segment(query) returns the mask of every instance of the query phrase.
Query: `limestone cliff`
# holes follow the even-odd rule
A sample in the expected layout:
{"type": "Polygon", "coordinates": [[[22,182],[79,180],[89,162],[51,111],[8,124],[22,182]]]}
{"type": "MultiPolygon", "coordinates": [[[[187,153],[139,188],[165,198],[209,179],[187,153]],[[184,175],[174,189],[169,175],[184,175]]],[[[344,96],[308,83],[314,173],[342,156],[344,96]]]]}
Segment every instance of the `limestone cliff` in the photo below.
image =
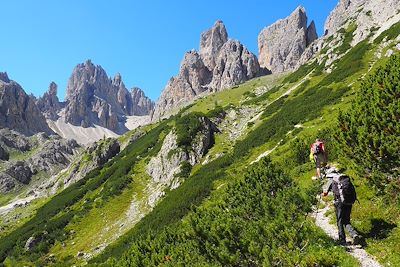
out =
{"type": "Polygon", "coordinates": [[[305,9],[300,6],[288,17],[278,21],[270,26],[263,29],[258,37],[259,59],[260,65],[275,73],[281,72],[294,69],[298,61],[305,50],[313,41],[318,38],[313,20],[307,28],[307,17],[305,9]]]}

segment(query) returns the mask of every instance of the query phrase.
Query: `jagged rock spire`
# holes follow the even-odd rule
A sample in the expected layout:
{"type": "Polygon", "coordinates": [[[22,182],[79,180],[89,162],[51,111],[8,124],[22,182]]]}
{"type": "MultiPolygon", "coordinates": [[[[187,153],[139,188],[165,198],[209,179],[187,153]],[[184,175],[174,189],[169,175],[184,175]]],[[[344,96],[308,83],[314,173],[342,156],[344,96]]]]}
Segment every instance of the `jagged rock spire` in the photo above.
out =
{"type": "Polygon", "coordinates": [[[284,19],[280,20],[268,27],[264,28],[258,36],[259,58],[260,65],[274,72],[281,72],[287,70],[293,69],[300,58],[306,47],[318,37],[316,31],[315,24],[312,22],[308,28],[307,25],[307,16],[304,7],[299,6],[291,15],[284,19]]]}

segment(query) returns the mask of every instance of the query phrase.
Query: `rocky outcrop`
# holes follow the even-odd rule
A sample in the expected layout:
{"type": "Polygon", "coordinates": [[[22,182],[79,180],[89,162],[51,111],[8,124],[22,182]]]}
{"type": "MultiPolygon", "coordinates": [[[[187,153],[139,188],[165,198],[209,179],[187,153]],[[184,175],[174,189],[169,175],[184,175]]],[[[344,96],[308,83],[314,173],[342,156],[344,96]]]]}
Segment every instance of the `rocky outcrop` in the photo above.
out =
{"type": "Polygon", "coordinates": [[[308,45],[317,39],[317,35],[314,21],[307,28],[307,18],[305,10],[303,7],[298,7],[290,16],[282,20],[280,20],[270,26],[263,29],[258,37],[259,59],[261,67],[267,68],[273,73],[277,73],[294,69],[298,61],[308,45]]]}
{"type": "Polygon", "coordinates": [[[105,142],[95,143],[90,146],[87,150],[88,153],[92,154],[93,158],[93,160],[97,166],[100,166],[106,163],[110,159],[116,155],[120,152],[120,146],[119,142],[115,139],[109,139],[109,140],[105,142]]]}
{"type": "Polygon", "coordinates": [[[70,167],[69,175],[64,178],[63,182],[66,187],[85,177],[88,173],[96,168],[105,164],[106,163],[120,152],[120,145],[116,139],[108,139],[104,140],[94,143],[87,148],[83,153],[82,157],[86,157],[90,160],[85,161],[81,159],[78,163],[70,167]]]}
{"type": "Polygon", "coordinates": [[[44,117],[36,105],[35,100],[33,96],[28,96],[19,84],[9,79],[6,73],[0,73],[0,128],[10,128],[26,135],[32,135],[39,132],[45,132],[49,134],[53,134],[53,131],[48,126],[44,117]]]}
{"type": "Polygon", "coordinates": [[[53,138],[47,141],[42,145],[39,153],[28,160],[29,165],[31,169],[35,174],[41,171],[44,171],[51,174],[55,174],[58,170],[63,169],[68,166],[70,162],[71,156],[73,156],[76,150],[79,146],[75,140],[66,140],[59,138],[53,138]]]}
{"type": "Polygon", "coordinates": [[[132,109],[130,113],[133,115],[141,116],[150,114],[154,108],[154,102],[145,95],[143,91],[139,88],[138,87],[134,87],[131,89],[132,109]]]}
{"type": "Polygon", "coordinates": [[[201,123],[201,130],[196,135],[191,144],[190,148],[179,147],[177,141],[177,136],[175,130],[172,130],[165,138],[162,146],[157,156],[153,157],[148,164],[146,169],[147,173],[151,176],[154,182],[164,184],[172,188],[176,188],[180,183],[176,176],[181,170],[181,164],[186,161],[192,166],[199,162],[202,157],[206,154],[208,150],[213,144],[213,134],[218,130],[214,124],[206,117],[200,117],[199,119],[201,123]]]}
{"type": "Polygon", "coordinates": [[[26,152],[32,149],[32,147],[36,145],[36,142],[33,142],[29,140],[31,138],[28,138],[12,130],[6,129],[0,129],[0,145],[4,147],[6,147],[17,150],[21,152],[26,152]]]}
{"type": "Polygon", "coordinates": [[[16,132],[4,128],[0,132],[0,146],[16,153],[31,153],[30,157],[23,160],[16,161],[12,158],[6,159],[9,161],[5,163],[5,170],[0,173],[0,192],[6,193],[16,187],[29,184],[33,176],[39,173],[49,176],[56,174],[62,169],[66,168],[70,164],[71,160],[77,152],[79,147],[75,140],[66,140],[54,135],[48,136],[42,132],[31,137],[26,137],[16,132]]]}
{"type": "Polygon", "coordinates": [[[244,82],[257,76],[260,72],[260,67],[258,63],[257,57],[253,54],[237,40],[228,40],[221,48],[218,56],[215,60],[215,66],[212,75],[212,81],[210,85],[210,90],[218,91],[244,82]]]}
{"type": "Polygon", "coordinates": [[[29,238],[26,242],[24,247],[25,251],[30,251],[34,249],[39,243],[47,238],[48,232],[46,231],[42,231],[44,232],[36,233],[29,238]]]}
{"type": "Polygon", "coordinates": [[[354,30],[350,45],[354,46],[369,37],[373,39],[381,34],[385,30],[389,29],[392,25],[400,20],[400,12],[398,8],[398,0],[379,0],[375,1],[369,0],[340,0],[335,8],[328,17],[325,23],[325,36],[315,41],[308,46],[298,62],[297,67],[307,63],[316,55],[316,59],[319,64],[324,63],[327,71],[332,70],[332,63],[341,58],[344,54],[338,54],[336,50],[343,44],[345,33],[339,29],[350,29],[354,30]],[[322,50],[326,51],[322,54],[318,54],[322,50]]]}
{"type": "Polygon", "coordinates": [[[14,178],[3,172],[0,172],[0,191],[1,193],[5,193],[9,192],[14,189],[16,181],[14,178]]]}
{"type": "Polygon", "coordinates": [[[19,182],[24,184],[28,184],[30,181],[33,174],[32,170],[31,170],[26,162],[22,161],[18,161],[14,163],[11,166],[6,169],[5,174],[6,174],[15,179],[19,182]]]}
{"type": "Polygon", "coordinates": [[[9,154],[0,144],[0,160],[5,160],[5,161],[9,159],[9,154]]]}
{"type": "Polygon", "coordinates": [[[331,35],[337,32],[340,28],[342,26],[351,18],[355,16],[359,8],[367,2],[367,0],[339,0],[338,4],[328,17],[325,23],[324,31],[327,36],[331,35]]]}
{"type": "Polygon", "coordinates": [[[67,90],[67,105],[65,109],[65,122],[78,126],[89,127],[95,124],[105,127],[115,132],[122,132],[126,130],[121,126],[121,122],[125,121],[125,116],[134,115],[134,111],[143,115],[149,114],[148,110],[143,109],[135,104],[143,104],[144,94],[140,100],[132,99],[132,96],[126,88],[119,73],[115,75],[114,79],[110,79],[102,67],[98,65],[96,66],[89,60],[84,63],[76,66],[69,80],[67,90]]]}
{"type": "Polygon", "coordinates": [[[400,17],[395,18],[394,16],[399,15],[399,0],[340,0],[338,4],[328,17],[325,24],[325,35],[329,36],[336,33],[340,28],[344,27],[350,23],[354,23],[358,26],[355,31],[352,44],[353,46],[368,37],[372,28],[382,28],[387,29],[393,24],[399,21],[400,17]]]}
{"type": "Polygon", "coordinates": [[[222,21],[217,21],[212,28],[202,33],[200,40],[200,51],[198,52],[193,50],[186,53],[181,63],[180,70],[178,75],[170,79],[157,102],[152,116],[153,120],[168,114],[175,108],[181,107],[189,103],[198,96],[225,89],[246,81],[260,75],[260,67],[256,56],[251,53],[238,41],[228,40],[228,34],[222,21]]]}
{"type": "Polygon", "coordinates": [[[57,120],[59,116],[57,114],[61,109],[63,107],[59,100],[57,96],[57,84],[53,82],[51,82],[49,86],[48,91],[41,97],[37,100],[36,104],[46,119],[55,120],[57,120]]]}

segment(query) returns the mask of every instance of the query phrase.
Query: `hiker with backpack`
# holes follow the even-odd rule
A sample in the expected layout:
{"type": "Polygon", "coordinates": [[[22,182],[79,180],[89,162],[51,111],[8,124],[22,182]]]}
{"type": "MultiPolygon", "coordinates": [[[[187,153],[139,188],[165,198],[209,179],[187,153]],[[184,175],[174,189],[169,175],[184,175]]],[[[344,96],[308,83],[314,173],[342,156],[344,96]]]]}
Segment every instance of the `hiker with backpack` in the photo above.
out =
{"type": "Polygon", "coordinates": [[[327,196],[329,191],[332,191],[334,198],[334,203],[336,214],[337,223],[339,240],[338,241],[340,245],[347,245],[346,240],[345,229],[348,231],[354,242],[352,243],[355,245],[359,244],[363,245],[363,241],[361,237],[357,232],[352,226],[350,222],[350,218],[352,207],[354,203],[357,199],[355,188],[351,181],[349,176],[338,173],[332,173],[329,178],[325,186],[324,186],[322,195],[327,196]]]}
{"type": "Polygon", "coordinates": [[[318,137],[315,142],[316,143],[311,144],[310,149],[310,159],[313,159],[316,165],[316,170],[317,178],[315,179],[322,179],[321,172],[321,168],[326,165],[327,161],[327,155],[324,144],[318,137]]]}

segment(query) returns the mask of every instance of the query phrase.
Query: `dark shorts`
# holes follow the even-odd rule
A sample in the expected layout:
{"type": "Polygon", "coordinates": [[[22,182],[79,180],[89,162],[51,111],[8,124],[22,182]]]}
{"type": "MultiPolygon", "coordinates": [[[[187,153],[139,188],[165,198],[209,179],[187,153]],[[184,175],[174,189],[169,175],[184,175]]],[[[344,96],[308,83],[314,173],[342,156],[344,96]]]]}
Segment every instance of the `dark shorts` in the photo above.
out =
{"type": "Polygon", "coordinates": [[[320,154],[315,154],[314,157],[315,162],[316,166],[316,168],[321,168],[323,163],[325,163],[325,158],[323,154],[322,153],[320,154]]]}

